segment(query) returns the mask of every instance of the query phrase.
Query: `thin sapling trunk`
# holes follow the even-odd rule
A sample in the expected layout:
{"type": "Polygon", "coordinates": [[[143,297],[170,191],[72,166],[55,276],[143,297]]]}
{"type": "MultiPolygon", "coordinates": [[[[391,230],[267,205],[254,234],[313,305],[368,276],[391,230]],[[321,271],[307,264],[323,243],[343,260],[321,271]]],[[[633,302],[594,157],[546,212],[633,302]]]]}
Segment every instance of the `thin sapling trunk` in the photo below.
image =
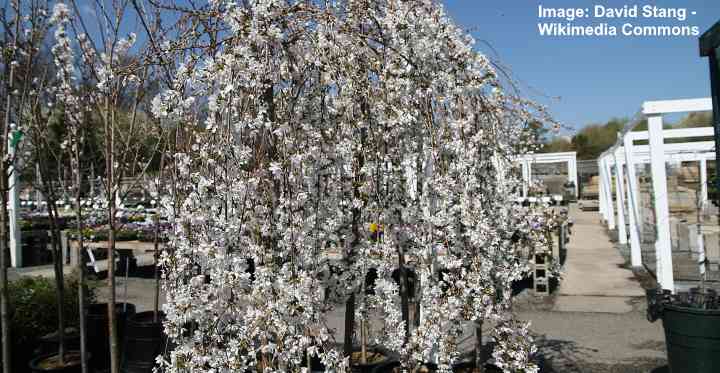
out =
{"type": "Polygon", "coordinates": [[[80,166],[79,145],[75,145],[75,162],[76,172],[75,176],[76,188],[75,198],[76,208],[76,226],[78,233],[77,242],[78,280],[78,297],[79,319],[80,344],[81,360],[81,365],[82,373],[89,373],[87,353],[86,328],[85,297],[85,262],[83,258],[84,246],[83,230],[84,226],[82,219],[81,188],[82,178],[80,166]]]}

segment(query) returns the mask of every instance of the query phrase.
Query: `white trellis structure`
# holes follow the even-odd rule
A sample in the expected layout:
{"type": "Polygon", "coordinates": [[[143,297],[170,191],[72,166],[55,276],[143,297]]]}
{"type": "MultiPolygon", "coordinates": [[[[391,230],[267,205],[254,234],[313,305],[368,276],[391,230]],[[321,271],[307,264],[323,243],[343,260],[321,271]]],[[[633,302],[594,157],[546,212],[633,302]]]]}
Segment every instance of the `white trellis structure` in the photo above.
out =
{"type": "Polygon", "coordinates": [[[567,163],[568,181],[573,182],[575,186],[575,197],[578,197],[577,165],[576,152],[558,152],[554,153],[547,153],[527,154],[522,156],[518,161],[521,165],[522,169],[523,185],[523,196],[528,196],[528,187],[532,179],[532,164],[542,164],[563,163],[567,163]]]}
{"type": "Polygon", "coordinates": [[[712,110],[712,98],[644,102],[641,115],[648,120],[648,131],[632,131],[639,121],[629,124],[619,136],[615,145],[603,153],[598,159],[600,179],[599,206],[602,217],[610,229],[617,229],[619,244],[630,244],[631,261],[633,268],[642,266],[640,235],[639,189],[635,173],[635,165],[649,163],[651,167],[654,212],[657,235],[655,243],[656,275],[659,284],[665,289],[675,291],[673,274],[666,167],[666,162],[699,161],[700,165],[701,197],[703,201],[707,201],[707,175],[706,166],[707,160],[715,160],[714,141],[700,141],[665,144],[663,140],[673,138],[692,138],[714,136],[713,127],[704,127],[677,129],[663,129],[663,115],[674,113],[686,113],[712,110]],[[648,145],[634,145],[636,140],[648,140],[648,145]],[[627,210],[628,226],[625,221],[627,210]]]}

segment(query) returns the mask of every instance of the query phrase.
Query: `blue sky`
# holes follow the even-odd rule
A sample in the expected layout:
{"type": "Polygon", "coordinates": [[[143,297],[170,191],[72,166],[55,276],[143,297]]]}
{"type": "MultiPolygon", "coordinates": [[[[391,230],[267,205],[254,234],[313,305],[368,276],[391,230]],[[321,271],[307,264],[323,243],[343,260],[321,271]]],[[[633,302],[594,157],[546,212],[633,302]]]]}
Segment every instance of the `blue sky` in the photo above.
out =
{"type": "MultiPolygon", "coordinates": [[[[554,37],[540,36],[538,32],[538,4],[547,7],[579,7],[592,9],[596,4],[617,7],[625,5],[655,5],[665,7],[688,7],[688,19],[683,22],[673,19],[642,19],[590,20],[595,23],[604,22],[620,26],[626,22],[641,25],[682,25],[699,26],[701,34],[720,19],[720,0],[687,0],[634,2],[630,0],[595,1],[575,0],[443,0],[446,10],[458,23],[469,30],[477,41],[476,48],[506,66],[520,85],[523,94],[547,106],[554,117],[568,127],[578,129],[590,123],[604,122],[613,117],[629,117],[638,112],[643,101],[664,99],[710,97],[709,70],[707,59],[699,58],[698,37],[554,37]],[[690,11],[696,11],[697,15],[689,15],[690,11]]],[[[542,22],[567,22],[564,20],[546,20],[542,22]]],[[[587,24],[587,19],[577,24],[587,24]]]]}

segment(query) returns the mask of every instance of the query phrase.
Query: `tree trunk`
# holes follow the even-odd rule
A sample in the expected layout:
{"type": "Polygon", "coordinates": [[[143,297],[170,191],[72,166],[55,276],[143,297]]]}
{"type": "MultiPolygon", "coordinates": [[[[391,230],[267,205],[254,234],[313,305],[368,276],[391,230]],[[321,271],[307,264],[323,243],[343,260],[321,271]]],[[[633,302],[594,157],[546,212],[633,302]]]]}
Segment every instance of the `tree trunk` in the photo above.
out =
{"type": "MultiPolygon", "coordinates": [[[[7,89],[3,136],[0,140],[0,156],[3,158],[0,161],[0,322],[2,350],[3,373],[12,373],[11,358],[11,349],[9,307],[9,302],[7,288],[8,283],[7,276],[7,272],[6,253],[8,248],[7,241],[8,237],[7,233],[8,213],[7,205],[8,199],[7,193],[8,189],[8,163],[3,159],[7,151],[11,117],[10,118],[12,96],[14,77],[15,66],[11,64],[7,89]]],[[[16,21],[16,33],[14,37],[14,42],[17,43],[17,31],[20,23],[16,21]]]]}
{"type": "MultiPolygon", "coordinates": [[[[11,356],[10,322],[8,306],[9,301],[7,287],[8,282],[7,277],[7,265],[6,261],[7,243],[7,224],[8,220],[7,199],[7,165],[5,161],[0,161],[0,316],[1,318],[0,322],[2,331],[2,351],[3,373],[12,373],[11,356]]],[[[5,149],[1,145],[0,149],[5,149]]]]}
{"type": "MultiPolygon", "coordinates": [[[[398,248],[399,279],[400,285],[401,307],[402,318],[405,323],[405,335],[404,340],[407,344],[410,334],[409,323],[410,325],[409,314],[409,292],[407,272],[406,273],[404,251],[401,244],[398,248]]],[[[416,313],[415,317],[417,320],[418,316],[416,313]]]]}
{"type": "MultiPolygon", "coordinates": [[[[54,196],[46,192],[46,199],[48,203],[48,213],[51,231],[51,235],[52,255],[54,264],[56,288],[56,299],[58,308],[58,312],[57,316],[58,320],[58,358],[61,365],[65,363],[65,325],[64,294],[64,275],[63,271],[64,257],[62,253],[55,200],[54,196]]],[[[52,186],[47,187],[52,189],[52,186]]]]}
{"type": "MultiPolygon", "coordinates": [[[[352,339],[355,321],[355,293],[353,292],[348,299],[346,303],[345,319],[344,351],[347,356],[351,356],[352,350],[352,339]]],[[[361,210],[357,207],[352,207],[352,228],[353,240],[351,243],[350,251],[347,255],[347,264],[351,266],[354,260],[355,250],[361,241],[361,210]]],[[[361,149],[359,153],[355,155],[357,163],[357,174],[355,177],[355,182],[353,188],[353,198],[360,198],[360,187],[359,185],[361,177],[359,175],[360,171],[364,165],[364,156],[362,152],[365,148],[365,142],[367,135],[366,129],[361,129],[361,149]]]]}
{"type": "Polygon", "coordinates": [[[116,314],[115,310],[116,306],[115,273],[115,211],[115,194],[110,192],[108,233],[108,284],[110,297],[108,304],[108,320],[111,366],[111,373],[119,373],[119,360],[118,339],[116,327],[116,314]]]}
{"type": "Polygon", "coordinates": [[[114,175],[114,119],[110,112],[110,100],[106,97],[105,120],[106,172],[106,196],[108,201],[108,284],[110,297],[108,303],[108,321],[111,367],[110,373],[119,373],[119,358],[118,339],[116,327],[116,314],[115,310],[116,300],[115,277],[115,231],[116,197],[114,175]]]}
{"type": "MultiPolygon", "coordinates": [[[[159,201],[156,201],[156,205],[154,233],[153,241],[154,247],[154,271],[155,283],[154,306],[154,322],[157,323],[158,321],[159,301],[160,285],[159,277],[160,271],[158,266],[159,262],[159,239],[160,219],[159,208],[160,210],[160,205],[159,201]]],[[[156,192],[159,199],[163,181],[163,172],[165,157],[165,151],[161,155],[158,180],[156,187],[156,192]]]]}
{"type": "Polygon", "coordinates": [[[347,357],[351,356],[353,348],[352,344],[352,340],[353,332],[355,321],[355,295],[353,292],[348,298],[346,302],[345,313],[345,321],[344,344],[344,352],[347,357]]]}
{"type": "Polygon", "coordinates": [[[82,175],[80,165],[79,144],[75,143],[76,190],[75,200],[76,204],[76,225],[78,233],[77,243],[78,242],[77,256],[79,280],[78,278],[78,297],[79,319],[80,344],[81,360],[81,367],[82,373],[89,373],[87,352],[86,329],[85,292],[85,271],[86,267],[83,258],[84,245],[82,213],[81,194],[82,175]]]}
{"type": "Polygon", "coordinates": [[[475,354],[474,358],[475,362],[476,372],[480,373],[484,373],[485,369],[484,368],[484,363],[482,353],[482,327],[483,321],[479,321],[475,323],[476,327],[475,329],[476,333],[476,337],[475,354]]]}

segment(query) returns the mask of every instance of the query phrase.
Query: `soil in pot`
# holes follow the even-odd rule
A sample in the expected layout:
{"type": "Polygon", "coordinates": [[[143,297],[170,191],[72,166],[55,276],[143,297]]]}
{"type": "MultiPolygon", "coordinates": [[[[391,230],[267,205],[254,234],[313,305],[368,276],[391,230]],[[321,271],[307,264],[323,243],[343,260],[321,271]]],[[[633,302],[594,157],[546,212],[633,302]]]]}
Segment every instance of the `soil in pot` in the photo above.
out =
{"type": "Polygon", "coordinates": [[[157,356],[163,353],[167,344],[167,339],[163,332],[162,322],[164,315],[160,312],[158,315],[158,322],[154,321],[154,311],[146,311],[135,314],[128,319],[124,343],[124,353],[121,366],[124,373],[151,373],[154,367],[157,356]]]}
{"type": "Polygon", "coordinates": [[[29,362],[29,367],[32,373],[54,372],[71,373],[81,372],[81,355],[79,351],[68,351],[64,357],[64,364],[60,364],[59,358],[56,353],[48,354],[37,357],[29,362]]]}

